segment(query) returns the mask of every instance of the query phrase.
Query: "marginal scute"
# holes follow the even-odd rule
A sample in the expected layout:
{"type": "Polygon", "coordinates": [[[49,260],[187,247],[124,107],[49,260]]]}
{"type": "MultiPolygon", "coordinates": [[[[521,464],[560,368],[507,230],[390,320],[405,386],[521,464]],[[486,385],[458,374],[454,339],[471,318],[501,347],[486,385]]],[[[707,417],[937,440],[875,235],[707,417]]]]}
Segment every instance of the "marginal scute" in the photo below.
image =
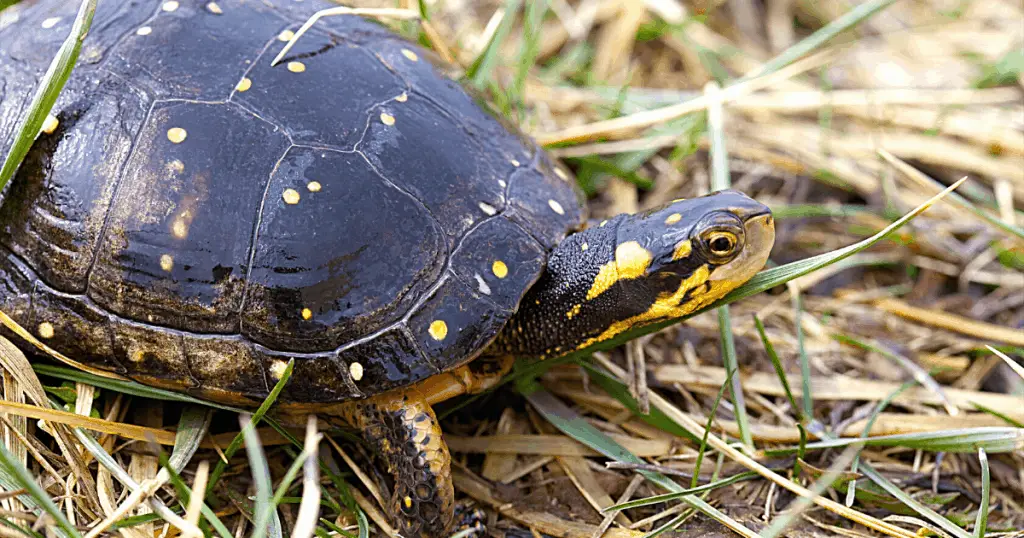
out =
{"type": "Polygon", "coordinates": [[[487,298],[500,308],[506,310],[515,310],[524,290],[528,288],[541,272],[545,259],[545,252],[539,244],[518,226],[503,217],[497,217],[482,224],[473,230],[464,238],[452,257],[452,268],[462,281],[469,283],[479,290],[477,274],[488,290],[487,298]]]}
{"type": "Polygon", "coordinates": [[[437,368],[422,356],[404,331],[397,329],[393,329],[355,346],[344,349],[339,354],[340,362],[350,364],[350,374],[353,365],[360,364],[362,376],[356,381],[360,390],[367,394],[374,394],[408,385],[412,379],[422,379],[440,372],[437,368]]]}
{"type": "Polygon", "coordinates": [[[408,321],[408,327],[427,359],[442,370],[448,370],[466,362],[473,357],[467,355],[467,350],[480,350],[494,338],[511,313],[495,309],[490,302],[481,297],[454,275],[448,275],[443,283],[408,321]],[[443,319],[445,326],[444,338],[438,339],[431,329],[432,322],[443,319]]]}
{"type": "Polygon", "coordinates": [[[189,391],[199,397],[217,401],[222,401],[242,397],[249,401],[260,403],[269,393],[269,387],[265,375],[264,366],[258,356],[253,352],[252,345],[241,337],[225,337],[221,335],[202,336],[186,334],[182,336],[185,353],[189,366],[189,371],[199,384],[189,391]]]}

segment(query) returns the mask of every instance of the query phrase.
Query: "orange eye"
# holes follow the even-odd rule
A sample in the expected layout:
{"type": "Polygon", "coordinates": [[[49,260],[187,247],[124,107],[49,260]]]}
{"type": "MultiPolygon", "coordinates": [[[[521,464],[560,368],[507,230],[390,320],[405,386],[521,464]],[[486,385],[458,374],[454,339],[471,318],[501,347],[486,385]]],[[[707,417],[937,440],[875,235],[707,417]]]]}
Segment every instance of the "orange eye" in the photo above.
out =
{"type": "Polygon", "coordinates": [[[708,237],[708,246],[712,254],[723,257],[732,254],[737,244],[737,239],[735,235],[729,232],[715,232],[708,237]]]}

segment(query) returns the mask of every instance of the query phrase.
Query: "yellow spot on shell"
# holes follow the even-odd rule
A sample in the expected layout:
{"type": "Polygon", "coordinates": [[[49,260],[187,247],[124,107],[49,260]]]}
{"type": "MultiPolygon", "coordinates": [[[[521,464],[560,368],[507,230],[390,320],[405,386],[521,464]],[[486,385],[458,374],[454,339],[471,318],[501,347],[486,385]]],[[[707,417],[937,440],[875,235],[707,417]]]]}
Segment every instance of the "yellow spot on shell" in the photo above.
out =
{"type": "Polygon", "coordinates": [[[521,164],[518,160],[514,159],[511,159],[510,162],[514,167],[519,167],[521,164]]]}
{"type": "Polygon", "coordinates": [[[179,5],[179,2],[175,0],[170,0],[163,3],[162,7],[163,11],[168,12],[172,12],[178,9],[179,5]]]}
{"type": "Polygon", "coordinates": [[[500,279],[502,279],[506,277],[508,273],[508,269],[506,264],[500,260],[495,260],[492,265],[492,271],[494,275],[500,279]]]}
{"type": "Polygon", "coordinates": [[[170,272],[173,268],[174,262],[173,257],[167,254],[163,254],[160,258],[160,263],[161,269],[166,272],[170,272]]]}
{"type": "Polygon", "coordinates": [[[151,34],[153,29],[149,26],[143,26],[139,28],[138,28],[135,33],[139,36],[147,36],[151,34]]]}
{"type": "Polygon", "coordinates": [[[56,130],[59,125],[59,121],[55,116],[48,114],[45,119],[40,132],[47,134],[53,134],[56,130]]]}
{"type": "Polygon", "coordinates": [[[172,224],[172,233],[175,237],[179,239],[183,239],[187,237],[188,233],[188,225],[184,220],[179,218],[175,220],[172,224]]]}
{"type": "Polygon", "coordinates": [[[206,6],[207,10],[214,14],[218,15],[223,14],[222,8],[215,2],[209,2],[206,6]]]}
{"type": "Polygon", "coordinates": [[[442,320],[434,320],[430,325],[428,331],[432,338],[438,341],[443,340],[447,336],[448,330],[447,324],[442,320]]]}
{"type": "Polygon", "coordinates": [[[278,40],[283,42],[287,42],[292,40],[295,36],[294,32],[290,30],[283,30],[278,36],[278,40]]]}
{"type": "Polygon", "coordinates": [[[644,275],[653,258],[651,253],[635,241],[627,241],[618,245],[615,254],[615,259],[602,265],[587,294],[587,300],[591,300],[611,288],[613,284],[621,280],[637,278],[644,275]]]}
{"type": "Polygon", "coordinates": [[[583,243],[581,246],[581,251],[585,251],[588,250],[589,247],[587,243],[583,243]]]}
{"type": "Polygon", "coordinates": [[[569,177],[567,173],[559,167],[555,167],[555,174],[560,178],[563,180],[568,181],[569,177]]]}
{"type": "Polygon", "coordinates": [[[51,323],[47,322],[43,322],[39,324],[37,331],[40,337],[44,339],[49,339],[53,337],[55,333],[54,327],[51,323]]]}
{"type": "Polygon", "coordinates": [[[287,68],[290,72],[297,73],[301,73],[305,71],[306,67],[302,62],[296,61],[292,61],[287,63],[287,68]]]}
{"type": "Polygon", "coordinates": [[[414,62],[418,61],[418,57],[416,53],[408,49],[402,49],[402,54],[409,60],[414,62]]]}
{"type": "Polygon", "coordinates": [[[60,17],[52,17],[44,20],[41,24],[42,28],[47,29],[53,28],[56,24],[60,22],[60,17]]]}
{"type": "Polygon", "coordinates": [[[563,206],[558,202],[552,199],[549,199],[548,202],[549,207],[556,213],[560,215],[564,215],[565,213],[563,206]]]}
{"type": "Polygon", "coordinates": [[[311,192],[318,192],[321,190],[322,186],[319,182],[315,181],[312,181],[307,184],[307,189],[311,192]]]}
{"type": "Polygon", "coordinates": [[[167,137],[171,142],[176,144],[182,142],[186,139],[187,135],[187,131],[185,129],[178,127],[173,127],[167,131],[167,137]]]}
{"type": "Polygon", "coordinates": [[[364,373],[364,369],[360,362],[353,362],[349,367],[349,372],[351,376],[354,381],[360,381],[362,378],[364,373]]]}
{"type": "Polygon", "coordinates": [[[678,245],[676,247],[673,252],[673,261],[679,260],[689,256],[692,250],[692,246],[690,240],[684,240],[678,245]]]}
{"type": "Polygon", "coordinates": [[[289,188],[282,193],[282,197],[286,204],[293,205],[297,204],[300,200],[300,196],[299,192],[294,189],[289,188]]]}
{"type": "Polygon", "coordinates": [[[252,82],[248,77],[243,77],[236,85],[235,90],[239,92],[245,92],[251,88],[252,82]]]}
{"type": "Polygon", "coordinates": [[[673,213],[666,218],[664,222],[666,225],[670,225],[678,223],[682,218],[681,214],[677,213],[673,213]]]}
{"type": "Polygon", "coordinates": [[[404,91],[402,94],[394,98],[398,102],[403,102],[403,103],[408,101],[408,94],[404,91]]]}
{"type": "Polygon", "coordinates": [[[380,114],[380,119],[382,123],[389,126],[394,125],[396,119],[390,114],[385,112],[380,114]]]}
{"type": "Polygon", "coordinates": [[[494,215],[497,211],[496,208],[484,202],[480,202],[478,205],[481,210],[486,214],[490,216],[494,215]]]}
{"type": "Polygon", "coordinates": [[[273,378],[279,380],[283,375],[288,365],[287,361],[279,359],[274,359],[270,366],[270,373],[273,378]]]}
{"type": "Polygon", "coordinates": [[[301,315],[304,320],[310,320],[312,317],[312,311],[308,308],[303,308],[301,312],[301,315]]]}

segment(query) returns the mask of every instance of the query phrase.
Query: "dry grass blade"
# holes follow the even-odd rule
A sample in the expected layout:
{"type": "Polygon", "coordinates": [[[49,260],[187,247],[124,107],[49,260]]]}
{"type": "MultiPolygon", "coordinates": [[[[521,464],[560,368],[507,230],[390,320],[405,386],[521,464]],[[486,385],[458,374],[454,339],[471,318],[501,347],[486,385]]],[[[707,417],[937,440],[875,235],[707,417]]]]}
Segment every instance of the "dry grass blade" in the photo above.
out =
{"type": "MultiPolygon", "coordinates": [[[[572,127],[553,133],[542,133],[534,136],[541,145],[551,145],[589,141],[601,138],[623,138],[639,129],[645,128],[664,123],[691,113],[704,110],[711,102],[711,97],[702,96],[679,104],[633,114],[613,119],[595,122],[584,126],[572,127]]],[[[831,57],[827,54],[818,54],[770,74],[735,84],[724,89],[713,98],[725,103],[761,89],[766,88],[820,66],[831,57]]]]}
{"type": "Polygon", "coordinates": [[[1019,376],[1024,380],[1024,366],[1022,366],[1005,354],[989,345],[985,345],[987,349],[1000,358],[1019,376]]]}
{"type": "Polygon", "coordinates": [[[352,8],[339,6],[318,11],[312,15],[288,41],[282,49],[271,62],[272,66],[277,65],[287,54],[298,40],[318,21],[323,17],[347,15],[352,16],[363,16],[385,18],[392,18],[402,20],[412,20],[421,18],[418,10],[393,8],[352,8]]]}
{"type": "MultiPolygon", "coordinates": [[[[724,455],[781,487],[799,496],[810,499],[817,505],[845,518],[887,535],[900,538],[917,538],[914,534],[903,529],[823,497],[815,495],[808,489],[778,474],[735,448],[716,435],[710,433],[707,437],[710,446],[724,455]]],[[[680,426],[696,435],[705,433],[704,427],[657,393],[652,393],[652,404],[660,409],[680,426]]],[[[624,378],[625,373],[612,363],[604,362],[604,366],[620,379],[624,378]]]]}
{"type": "MultiPolygon", "coordinates": [[[[192,495],[189,500],[186,510],[185,520],[190,524],[196,526],[200,517],[209,475],[209,462],[204,460],[199,463],[196,470],[192,488],[192,495]]],[[[190,534],[182,533],[187,538],[198,538],[202,536],[201,530],[198,534],[190,534]]]]}
{"type": "Polygon", "coordinates": [[[318,433],[317,421],[315,415],[310,415],[308,419],[304,447],[304,453],[308,454],[303,465],[303,491],[291,538],[310,538],[315,532],[320,507],[321,491],[319,481],[319,464],[317,456],[317,448],[321,437],[318,433]]]}
{"type": "Polygon", "coordinates": [[[946,312],[911,306],[902,301],[894,299],[882,299],[875,302],[876,306],[890,313],[918,322],[974,337],[983,340],[1000,342],[1024,348],[1024,331],[1014,329],[982,322],[946,312]]]}

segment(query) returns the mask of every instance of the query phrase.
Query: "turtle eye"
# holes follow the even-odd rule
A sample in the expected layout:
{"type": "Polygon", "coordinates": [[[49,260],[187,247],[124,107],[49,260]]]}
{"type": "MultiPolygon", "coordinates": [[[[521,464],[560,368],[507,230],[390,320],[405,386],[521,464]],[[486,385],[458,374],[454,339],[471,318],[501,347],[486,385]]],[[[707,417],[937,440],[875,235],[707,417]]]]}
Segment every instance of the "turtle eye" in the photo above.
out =
{"type": "Polygon", "coordinates": [[[710,261],[717,263],[726,263],[735,257],[741,248],[741,239],[735,231],[720,228],[709,230],[703,237],[703,246],[708,255],[710,261]]]}
{"type": "Polygon", "coordinates": [[[736,240],[734,235],[730,233],[716,233],[718,234],[713,234],[709,240],[710,251],[717,256],[728,256],[736,245],[736,240]]]}

